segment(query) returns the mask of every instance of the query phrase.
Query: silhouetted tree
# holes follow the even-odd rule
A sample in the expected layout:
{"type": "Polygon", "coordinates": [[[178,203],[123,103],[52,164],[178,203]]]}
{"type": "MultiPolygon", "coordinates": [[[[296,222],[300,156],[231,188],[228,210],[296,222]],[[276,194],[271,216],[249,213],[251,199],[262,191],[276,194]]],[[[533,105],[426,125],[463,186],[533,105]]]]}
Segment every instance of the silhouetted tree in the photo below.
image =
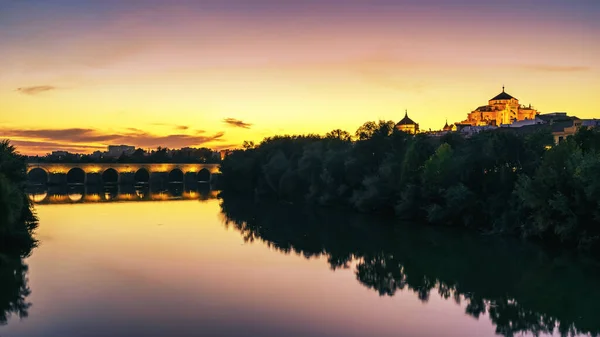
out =
{"type": "Polygon", "coordinates": [[[348,133],[335,129],[324,137],[312,135],[300,136],[279,136],[267,138],[258,145],[234,152],[221,165],[223,189],[292,201],[309,201],[324,205],[346,206],[362,212],[394,214],[402,219],[440,225],[466,227],[488,232],[500,232],[539,238],[551,244],[577,247],[590,251],[600,250],[600,215],[599,196],[600,174],[594,174],[599,167],[600,131],[584,128],[561,145],[554,146],[552,136],[545,127],[528,135],[506,130],[485,131],[468,138],[452,132],[438,138],[423,134],[410,135],[395,129],[392,121],[366,122],[356,130],[356,141],[351,141],[348,133]]]}
{"type": "Polygon", "coordinates": [[[14,253],[18,255],[27,255],[35,243],[33,236],[33,232],[37,225],[37,220],[33,213],[31,203],[25,194],[26,172],[26,166],[24,157],[18,154],[13,146],[7,141],[0,141],[0,253],[14,253]]]}

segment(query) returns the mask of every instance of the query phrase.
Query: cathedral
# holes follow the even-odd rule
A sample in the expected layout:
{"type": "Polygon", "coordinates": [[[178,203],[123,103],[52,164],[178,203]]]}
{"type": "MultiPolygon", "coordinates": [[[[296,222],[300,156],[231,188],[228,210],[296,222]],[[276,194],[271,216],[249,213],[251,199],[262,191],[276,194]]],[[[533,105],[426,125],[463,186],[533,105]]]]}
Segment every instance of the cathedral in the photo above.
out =
{"type": "Polygon", "coordinates": [[[519,100],[504,91],[504,86],[501,93],[489,100],[488,105],[481,106],[468,114],[468,118],[460,123],[464,125],[479,126],[484,126],[489,125],[498,127],[503,124],[511,124],[516,121],[529,120],[533,119],[540,113],[530,106],[523,106],[519,104],[519,100]]]}

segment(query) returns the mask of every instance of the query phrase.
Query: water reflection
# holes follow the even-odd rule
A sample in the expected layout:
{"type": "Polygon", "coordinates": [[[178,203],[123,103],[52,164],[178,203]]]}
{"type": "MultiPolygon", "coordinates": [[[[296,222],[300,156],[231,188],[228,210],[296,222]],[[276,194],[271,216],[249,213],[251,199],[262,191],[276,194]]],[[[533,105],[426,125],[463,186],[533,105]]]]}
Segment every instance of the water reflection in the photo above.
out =
{"type": "Polygon", "coordinates": [[[217,198],[217,191],[211,190],[210,185],[202,185],[192,188],[188,188],[182,183],[170,183],[165,186],[154,186],[146,184],[130,185],[117,185],[113,184],[101,185],[76,185],[44,186],[46,185],[29,187],[28,192],[29,199],[35,203],[40,204],[58,204],[90,202],[138,201],[165,200],[205,200],[217,198]]]}
{"type": "Polygon", "coordinates": [[[0,256],[0,325],[6,325],[11,315],[15,315],[20,318],[28,317],[28,310],[31,305],[26,299],[30,293],[27,276],[28,266],[24,264],[22,259],[18,258],[9,258],[5,256],[0,256]]]}
{"type": "Polygon", "coordinates": [[[498,334],[510,336],[526,333],[536,335],[557,333],[563,336],[587,335],[600,336],[600,295],[598,266],[588,265],[565,255],[552,255],[534,246],[517,241],[483,237],[469,233],[446,232],[437,228],[419,228],[415,226],[390,226],[368,217],[335,213],[319,209],[299,209],[289,205],[256,203],[246,200],[237,200],[225,197],[220,204],[225,224],[238,230],[247,242],[258,240],[285,254],[292,252],[308,257],[326,256],[331,268],[352,268],[359,283],[383,296],[393,296],[400,291],[414,293],[422,302],[427,302],[434,292],[444,299],[466,304],[466,313],[476,318],[487,315],[494,325],[498,334]]]}

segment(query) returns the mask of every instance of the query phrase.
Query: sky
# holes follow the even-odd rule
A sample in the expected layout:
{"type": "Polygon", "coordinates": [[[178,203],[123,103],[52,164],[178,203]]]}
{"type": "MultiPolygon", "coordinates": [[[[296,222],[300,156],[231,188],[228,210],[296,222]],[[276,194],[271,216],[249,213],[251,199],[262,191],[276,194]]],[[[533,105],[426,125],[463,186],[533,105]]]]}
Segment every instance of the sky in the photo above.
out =
{"type": "Polygon", "coordinates": [[[381,119],[399,121],[405,112],[424,129],[440,129],[446,122],[459,122],[506,87],[507,92],[544,113],[560,111],[583,118],[600,117],[596,104],[600,81],[600,1],[594,0],[314,0],[292,1],[270,0],[200,0],[196,1],[120,0],[87,1],[79,0],[0,0],[0,139],[9,138],[24,154],[44,154],[53,150],[88,152],[105,149],[107,145],[129,144],[144,148],[202,146],[220,149],[237,147],[245,140],[258,141],[277,134],[325,133],[338,128],[353,133],[363,122],[381,119]]]}

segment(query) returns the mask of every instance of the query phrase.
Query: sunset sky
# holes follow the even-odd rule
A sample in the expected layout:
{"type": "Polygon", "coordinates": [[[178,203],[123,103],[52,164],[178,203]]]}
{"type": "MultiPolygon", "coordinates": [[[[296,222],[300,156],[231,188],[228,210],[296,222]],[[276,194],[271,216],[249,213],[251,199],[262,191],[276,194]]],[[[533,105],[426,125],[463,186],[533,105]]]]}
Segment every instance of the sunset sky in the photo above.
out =
{"type": "Polygon", "coordinates": [[[581,118],[600,117],[597,101],[600,85],[600,0],[301,0],[200,0],[196,1],[78,0],[0,0],[0,138],[10,138],[23,154],[41,154],[60,149],[87,153],[114,144],[127,144],[146,148],[196,146],[208,146],[216,149],[235,147],[245,140],[257,141],[274,134],[323,133],[339,127],[353,133],[365,121],[383,119],[400,120],[407,108],[410,117],[424,129],[440,129],[448,118],[449,123],[466,119],[466,114],[500,92],[502,85],[523,104],[531,104],[542,112],[564,111],[581,118]]]}

